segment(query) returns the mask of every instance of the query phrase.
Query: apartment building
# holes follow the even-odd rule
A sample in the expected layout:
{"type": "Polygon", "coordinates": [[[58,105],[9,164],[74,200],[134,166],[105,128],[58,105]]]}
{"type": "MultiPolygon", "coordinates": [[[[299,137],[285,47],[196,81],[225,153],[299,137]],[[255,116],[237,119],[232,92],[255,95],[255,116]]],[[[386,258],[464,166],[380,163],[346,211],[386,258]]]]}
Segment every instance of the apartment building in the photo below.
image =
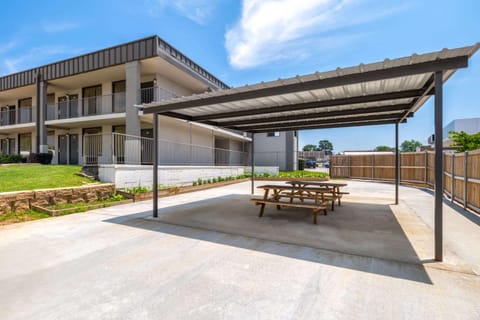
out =
{"type": "MultiPolygon", "coordinates": [[[[0,77],[0,153],[11,154],[23,154],[52,152],[54,164],[150,164],[152,160],[152,115],[143,115],[135,105],[203,92],[226,89],[228,86],[156,35],[13,74],[0,77]]],[[[164,117],[160,117],[161,137],[160,165],[247,165],[250,139],[242,134],[202,124],[164,117]]]]}
{"type": "Polygon", "coordinates": [[[254,140],[255,164],[259,166],[276,166],[282,171],[290,171],[297,170],[298,166],[298,131],[286,131],[284,132],[255,133],[254,140]]]}

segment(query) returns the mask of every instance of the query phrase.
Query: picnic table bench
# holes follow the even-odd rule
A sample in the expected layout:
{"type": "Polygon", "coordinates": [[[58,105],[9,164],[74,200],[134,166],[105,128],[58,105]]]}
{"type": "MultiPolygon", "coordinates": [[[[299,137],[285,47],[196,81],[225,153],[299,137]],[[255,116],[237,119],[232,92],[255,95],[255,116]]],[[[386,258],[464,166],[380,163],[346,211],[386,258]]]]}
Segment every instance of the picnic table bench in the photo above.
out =
{"type": "Polygon", "coordinates": [[[347,183],[334,181],[311,181],[293,180],[291,181],[287,181],[286,183],[298,188],[301,190],[308,186],[312,186],[328,188],[331,191],[325,195],[325,200],[332,200],[332,210],[334,210],[334,204],[337,199],[338,205],[341,206],[341,200],[342,196],[350,192],[343,192],[340,188],[347,186],[347,183]]]}
{"type": "Polygon", "coordinates": [[[300,188],[287,185],[263,185],[256,188],[264,189],[264,198],[254,198],[250,200],[256,204],[261,206],[259,214],[259,218],[263,216],[265,205],[275,205],[279,211],[282,206],[287,207],[295,207],[312,209],[313,215],[313,223],[317,225],[317,216],[319,211],[323,210],[324,214],[327,215],[326,206],[328,202],[325,198],[325,194],[331,192],[328,188],[320,187],[306,187],[300,188]],[[313,200],[313,203],[306,203],[305,200],[313,200]],[[290,201],[281,201],[282,198],[286,198],[290,201]],[[273,193],[269,198],[270,192],[271,190],[273,193]],[[300,200],[300,202],[294,201],[294,199],[300,200]]]}

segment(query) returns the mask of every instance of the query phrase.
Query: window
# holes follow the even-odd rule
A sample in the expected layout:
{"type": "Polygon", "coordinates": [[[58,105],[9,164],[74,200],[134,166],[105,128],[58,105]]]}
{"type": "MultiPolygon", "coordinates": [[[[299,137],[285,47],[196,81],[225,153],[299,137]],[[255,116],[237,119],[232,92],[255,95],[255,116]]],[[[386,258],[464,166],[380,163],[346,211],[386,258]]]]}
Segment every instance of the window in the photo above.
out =
{"type": "Polygon", "coordinates": [[[120,112],[125,112],[126,100],[125,101],[126,81],[124,80],[121,81],[113,82],[112,87],[113,92],[112,99],[113,112],[119,113],[120,112]]]}
{"type": "Polygon", "coordinates": [[[20,154],[24,153],[28,153],[28,155],[31,151],[32,146],[32,142],[31,133],[27,133],[25,134],[19,134],[19,148],[20,154]]]}
{"type": "Polygon", "coordinates": [[[54,131],[48,131],[47,134],[47,141],[48,149],[51,150],[55,150],[55,135],[54,131]]]}
{"type": "Polygon", "coordinates": [[[82,94],[83,100],[83,116],[102,114],[102,101],[101,97],[102,93],[102,86],[100,85],[95,86],[83,88],[82,94]]]}
{"type": "Polygon", "coordinates": [[[23,99],[19,100],[19,123],[27,123],[32,122],[32,98],[25,98],[27,99],[23,99]]]}
{"type": "Polygon", "coordinates": [[[154,101],[155,101],[154,92],[154,82],[152,81],[147,82],[141,83],[141,102],[142,104],[146,103],[150,103],[154,101]]]}
{"type": "Polygon", "coordinates": [[[67,94],[69,95],[62,96],[58,98],[58,119],[63,119],[77,117],[78,115],[78,95],[76,94],[67,94]]]}
{"type": "Polygon", "coordinates": [[[47,94],[47,109],[46,120],[54,120],[55,118],[55,94],[53,93],[49,94],[47,94]]]}
{"type": "Polygon", "coordinates": [[[267,137],[278,137],[280,136],[280,132],[268,132],[267,135],[267,137]]]}

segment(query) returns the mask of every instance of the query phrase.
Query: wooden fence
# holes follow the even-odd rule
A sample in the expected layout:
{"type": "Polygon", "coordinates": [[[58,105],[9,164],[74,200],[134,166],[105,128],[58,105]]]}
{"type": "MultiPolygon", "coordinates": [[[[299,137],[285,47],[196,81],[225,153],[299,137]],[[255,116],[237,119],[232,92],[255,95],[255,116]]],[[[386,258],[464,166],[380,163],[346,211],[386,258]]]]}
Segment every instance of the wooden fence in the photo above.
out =
{"type": "MultiPolygon", "coordinates": [[[[476,150],[462,153],[444,153],[444,192],[451,200],[463,204],[464,208],[468,208],[480,213],[480,150],[476,150]]],[[[340,155],[332,156],[330,174],[332,178],[352,178],[390,181],[394,181],[395,177],[395,154],[372,154],[370,155],[340,155]]],[[[429,152],[402,153],[400,155],[400,178],[401,182],[420,184],[432,187],[434,182],[434,152],[429,152]]]]}

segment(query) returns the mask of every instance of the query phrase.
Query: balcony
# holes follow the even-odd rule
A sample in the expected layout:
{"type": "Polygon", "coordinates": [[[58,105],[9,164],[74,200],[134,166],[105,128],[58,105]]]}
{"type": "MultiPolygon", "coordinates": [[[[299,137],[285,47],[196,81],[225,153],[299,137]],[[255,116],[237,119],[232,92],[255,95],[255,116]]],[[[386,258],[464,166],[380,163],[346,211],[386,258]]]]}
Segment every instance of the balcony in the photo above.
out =
{"type": "MultiPolygon", "coordinates": [[[[49,103],[46,107],[46,121],[54,120],[67,119],[90,116],[103,115],[115,113],[124,113],[126,110],[126,92],[118,92],[113,94],[90,97],[79,99],[72,99],[72,95],[67,100],[56,103],[49,103]]],[[[19,124],[30,123],[34,121],[32,114],[32,106],[18,108],[11,110],[0,110],[0,126],[5,126],[19,124]]],[[[178,95],[167,89],[156,86],[153,87],[143,88],[139,91],[141,103],[150,103],[156,101],[168,100],[178,97],[178,95]]]]}
{"type": "Polygon", "coordinates": [[[13,125],[30,123],[34,121],[32,114],[32,107],[31,106],[27,107],[22,107],[18,109],[2,110],[0,112],[0,126],[6,126],[13,125]]]}
{"type": "Polygon", "coordinates": [[[71,99],[53,104],[48,104],[47,109],[46,120],[52,120],[67,119],[88,116],[102,115],[114,113],[121,113],[125,112],[126,108],[125,92],[114,93],[114,94],[90,97],[81,99],[71,99]]]}
{"type": "Polygon", "coordinates": [[[158,102],[164,100],[169,100],[175,98],[179,97],[178,96],[177,94],[167,89],[159,87],[160,86],[153,86],[155,87],[144,88],[140,89],[140,93],[141,103],[145,104],[153,102],[158,102]]]}

